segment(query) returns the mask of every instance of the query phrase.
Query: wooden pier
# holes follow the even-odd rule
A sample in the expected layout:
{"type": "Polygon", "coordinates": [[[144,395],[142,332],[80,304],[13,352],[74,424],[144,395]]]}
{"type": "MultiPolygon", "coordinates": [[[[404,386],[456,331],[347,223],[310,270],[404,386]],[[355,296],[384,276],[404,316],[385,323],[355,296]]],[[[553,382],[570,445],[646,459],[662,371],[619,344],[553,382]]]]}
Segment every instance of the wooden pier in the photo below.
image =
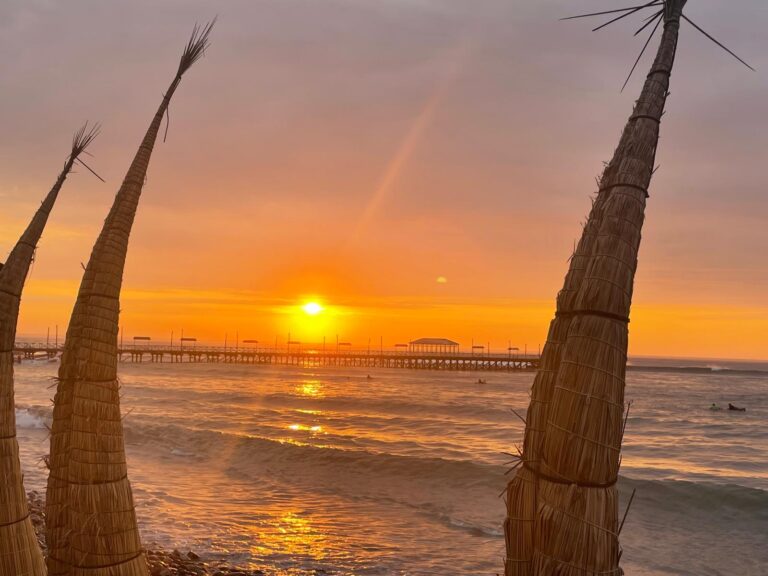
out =
{"type": "MultiPolygon", "coordinates": [[[[143,344],[139,346],[129,345],[118,349],[119,361],[137,363],[215,363],[294,366],[311,368],[328,367],[390,368],[421,370],[508,372],[536,370],[539,365],[539,357],[504,354],[476,354],[455,352],[450,354],[357,350],[327,351],[312,348],[296,349],[265,349],[200,346],[185,347],[143,344]]],[[[14,355],[18,361],[36,359],[56,359],[63,350],[63,345],[56,347],[31,344],[17,344],[14,348],[14,355]]]]}

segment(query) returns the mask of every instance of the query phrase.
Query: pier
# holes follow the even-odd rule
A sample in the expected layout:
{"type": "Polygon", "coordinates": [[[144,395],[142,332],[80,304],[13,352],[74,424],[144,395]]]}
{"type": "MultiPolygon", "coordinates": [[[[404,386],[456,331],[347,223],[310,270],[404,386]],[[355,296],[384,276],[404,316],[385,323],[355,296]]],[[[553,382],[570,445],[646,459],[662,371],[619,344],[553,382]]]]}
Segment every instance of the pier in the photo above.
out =
{"type": "MultiPolygon", "coordinates": [[[[308,347],[294,349],[288,348],[269,349],[265,348],[198,346],[183,347],[132,343],[118,348],[118,356],[121,362],[140,363],[210,363],[295,366],[308,368],[331,367],[390,368],[421,370],[509,372],[536,370],[539,365],[539,357],[507,354],[467,353],[452,351],[448,353],[372,350],[326,350],[308,347]]],[[[51,346],[32,344],[15,344],[14,356],[17,360],[52,359],[59,357],[63,350],[63,345],[51,346]]]]}

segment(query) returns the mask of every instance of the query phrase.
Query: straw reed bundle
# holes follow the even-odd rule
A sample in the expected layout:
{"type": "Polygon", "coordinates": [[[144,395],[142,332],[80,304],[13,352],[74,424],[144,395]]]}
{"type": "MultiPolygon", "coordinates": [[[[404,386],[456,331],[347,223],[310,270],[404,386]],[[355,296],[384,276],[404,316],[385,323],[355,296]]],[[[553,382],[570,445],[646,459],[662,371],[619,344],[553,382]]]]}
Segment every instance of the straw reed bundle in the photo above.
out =
{"type": "Polygon", "coordinates": [[[40,239],[63,184],[80,156],[98,134],[98,125],[90,128],[86,124],[74,135],[70,153],[55,183],[34,215],[30,223],[12,250],[6,262],[0,269],[0,576],[41,576],[46,573],[44,560],[30,519],[27,498],[23,483],[16,432],[13,374],[13,350],[22,291],[40,239]]]}
{"type": "Polygon", "coordinates": [[[531,398],[526,417],[526,426],[522,452],[518,455],[519,459],[518,466],[523,464],[509,483],[506,491],[507,514],[505,522],[506,549],[505,576],[524,576],[530,574],[533,555],[533,544],[537,495],[537,482],[533,471],[538,470],[544,441],[544,432],[556,377],[559,370],[562,349],[571,321],[571,312],[599,230],[601,208],[607,192],[601,190],[596,198],[584,228],[582,236],[571,258],[564,285],[557,298],[557,314],[550,324],[548,336],[541,357],[541,363],[531,390],[531,398]]]}
{"type": "Polygon", "coordinates": [[[120,409],[120,394],[116,371],[119,306],[122,278],[130,233],[155,142],[170,101],[184,74],[205,52],[213,22],[201,28],[196,27],[183,53],[177,72],[160,105],[132,162],[94,247],[83,277],[68,329],[54,405],[46,515],[46,531],[49,550],[48,567],[50,576],[146,576],[148,570],[138,531],[133,499],[128,477],[120,409]]]}
{"type": "Polygon", "coordinates": [[[538,575],[620,575],[619,561],[617,479],[623,430],[624,388],[630,307],[648,187],[652,177],[661,117],[664,110],[676,48],[680,19],[685,0],[666,2],[663,10],[664,32],[657,56],[613,158],[600,180],[600,189],[564,284],[542,358],[542,365],[533,385],[520,468],[507,490],[507,576],[538,575]]]}

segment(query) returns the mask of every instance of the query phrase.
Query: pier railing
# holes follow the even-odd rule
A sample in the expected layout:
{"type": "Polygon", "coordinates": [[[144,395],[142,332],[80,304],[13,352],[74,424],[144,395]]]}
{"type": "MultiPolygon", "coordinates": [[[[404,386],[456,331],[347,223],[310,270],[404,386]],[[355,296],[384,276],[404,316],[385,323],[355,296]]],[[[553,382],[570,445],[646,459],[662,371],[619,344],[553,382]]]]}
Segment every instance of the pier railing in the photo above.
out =
{"type": "MultiPolygon", "coordinates": [[[[212,363],[274,365],[287,365],[305,367],[352,367],[413,369],[463,371],[518,371],[535,370],[539,365],[539,357],[515,354],[465,353],[427,353],[396,350],[366,349],[326,349],[311,347],[290,347],[274,348],[250,346],[224,346],[174,345],[139,343],[132,343],[118,347],[118,355],[121,361],[137,363],[212,363]]],[[[46,344],[19,343],[13,348],[16,359],[55,359],[63,352],[63,345],[50,346],[46,344]]]]}

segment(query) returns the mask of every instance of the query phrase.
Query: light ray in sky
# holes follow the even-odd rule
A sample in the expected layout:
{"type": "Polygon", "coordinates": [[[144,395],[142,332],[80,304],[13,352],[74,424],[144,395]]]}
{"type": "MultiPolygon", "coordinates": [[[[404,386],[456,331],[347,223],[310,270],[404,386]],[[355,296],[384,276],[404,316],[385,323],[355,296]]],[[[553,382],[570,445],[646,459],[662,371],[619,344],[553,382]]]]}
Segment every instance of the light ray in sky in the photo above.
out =
{"type": "Polygon", "coordinates": [[[456,83],[470,60],[472,53],[469,35],[465,35],[458,44],[454,46],[447,56],[449,67],[437,84],[395,151],[350,236],[350,243],[352,243],[365,233],[387,199],[395,190],[397,181],[405,171],[415,152],[423,141],[425,135],[433,124],[436,116],[450,90],[456,83]]]}

